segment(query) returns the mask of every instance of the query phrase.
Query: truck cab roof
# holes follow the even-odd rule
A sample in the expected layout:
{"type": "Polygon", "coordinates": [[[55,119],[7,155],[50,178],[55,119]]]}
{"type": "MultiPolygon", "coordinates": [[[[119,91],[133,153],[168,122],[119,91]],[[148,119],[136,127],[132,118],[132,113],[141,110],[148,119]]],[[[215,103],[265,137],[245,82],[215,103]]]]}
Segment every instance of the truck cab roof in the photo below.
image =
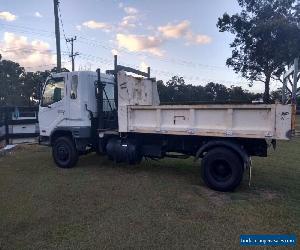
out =
{"type": "MultiPolygon", "coordinates": [[[[63,77],[69,78],[70,77],[74,75],[78,75],[80,77],[91,77],[96,79],[97,77],[97,72],[93,71],[74,71],[72,72],[65,72],[55,73],[51,73],[50,77],[54,78],[63,77]]],[[[101,81],[107,82],[109,83],[113,83],[115,82],[114,77],[114,75],[110,74],[101,73],[100,75],[101,77],[101,81]]]]}

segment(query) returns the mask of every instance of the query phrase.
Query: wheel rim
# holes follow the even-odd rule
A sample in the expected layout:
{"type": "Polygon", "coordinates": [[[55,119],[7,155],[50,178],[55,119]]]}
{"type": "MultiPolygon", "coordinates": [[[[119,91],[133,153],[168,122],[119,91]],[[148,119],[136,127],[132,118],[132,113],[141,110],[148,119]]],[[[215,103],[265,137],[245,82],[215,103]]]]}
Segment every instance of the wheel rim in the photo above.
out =
{"type": "Polygon", "coordinates": [[[67,146],[67,145],[60,143],[57,147],[57,159],[61,162],[67,162],[69,159],[70,154],[69,149],[67,146]]]}
{"type": "Polygon", "coordinates": [[[232,175],[232,170],[228,162],[224,160],[217,160],[213,162],[211,169],[211,174],[217,181],[222,182],[227,181],[232,175]]]}

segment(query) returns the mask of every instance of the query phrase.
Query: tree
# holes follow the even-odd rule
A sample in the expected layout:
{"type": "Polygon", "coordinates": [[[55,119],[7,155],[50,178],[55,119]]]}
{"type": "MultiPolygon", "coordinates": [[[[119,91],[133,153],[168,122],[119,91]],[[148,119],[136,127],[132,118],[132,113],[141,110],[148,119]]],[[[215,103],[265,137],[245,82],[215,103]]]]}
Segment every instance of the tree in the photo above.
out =
{"type": "Polygon", "coordinates": [[[185,83],[185,81],[183,77],[178,76],[174,76],[168,81],[167,81],[166,85],[169,86],[177,86],[184,85],[185,83]]]}
{"type": "MultiPolygon", "coordinates": [[[[9,106],[20,106],[24,105],[27,106],[36,105],[38,100],[40,99],[41,88],[47,77],[52,73],[56,72],[56,67],[50,70],[33,72],[26,72],[24,68],[19,65],[19,64],[9,60],[3,60],[0,53],[0,106],[8,105],[9,106]]],[[[69,72],[66,68],[62,68],[62,72],[69,72]]]]}
{"type": "Polygon", "coordinates": [[[271,92],[271,98],[274,102],[282,100],[282,88],[278,88],[278,89],[271,92]]]}
{"type": "Polygon", "coordinates": [[[248,103],[261,97],[261,94],[255,94],[243,89],[240,87],[232,86],[229,88],[221,84],[212,82],[209,83],[204,86],[198,85],[185,84],[185,80],[181,77],[175,76],[165,84],[161,80],[157,81],[158,89],[159,94],[161,103],[184,104],[197,103],[218,102],[216,103],[248,102],[248,103]]]}
{"type": "Polygon", "coordinates": [[[42,86],[46,80],[46,78],[50,75],[50,71],[46,70],[47,71],[27,72],[26,72],[25,76],[21,79],[23,83],[21,89],[22,93],[23,93],[25,101],[25,105],[33,105],[37,104],[39,99],[40,99],[41,90],[42,86]]]}
{"type": "Polygon", "coordinates": [[[22,67],[17,63],[11,61],[5,60],[0,60],[0,104],[1,106],[6,105],[17,105],[17,104],[22,102],[23,100],[23,94],[21,90],[21,83],[20,78],[24,76],[25,75],[25,71],[23,67],[22,67]]]}
{"type": "Polygon", "coordinates": [[[260,99],[261,98],[261,94],[255,94],[250,92],[246,90],[243,90],[242,87],[238,86],[231,86],[231,87],[229,90],[229,101],[232,102],[251,102],[254,100],[260,99]]]}
{"type": "Polygon", "coordinates": [[[241,73],[243,77],[251,81],[259,81],[263,82],[265,86],[264,100],[267,104],[270,100],[270,83],[272,79],[279,79],[285,69],[286,65],[293,61],[294,58],[299,56],[300,52],[300,35],[299,20],[296,8],[300,7],[296,4],[296,0],[237,0],[242,9],[241,13],[230,16],[226,12],[218,21],[217,26],[220,32],[229,32],[235,35],[235,40],[229,45],[232,49],[232,55],[226,62],[227,65],[233,68],[236,73],[241,73]]]}
{"type": "Polygon", "coordinates": [[[210,82],[204,88],[205,91],[211,101],[220,102],[225,102],[229,97],[229,93],[228,89],[224,85],[216,83],[210,82]]]}

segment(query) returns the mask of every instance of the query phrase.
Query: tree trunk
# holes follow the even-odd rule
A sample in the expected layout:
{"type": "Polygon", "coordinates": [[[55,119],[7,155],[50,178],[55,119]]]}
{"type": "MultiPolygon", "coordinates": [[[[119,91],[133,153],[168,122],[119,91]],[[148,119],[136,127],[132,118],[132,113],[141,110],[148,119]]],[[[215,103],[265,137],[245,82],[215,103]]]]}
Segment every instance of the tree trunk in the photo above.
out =
{"type": "Polygon", "coordinates": [[[263,99],[264,103],[269,104],[270,102],[270,82],[271,76],[266,76],[265,83],[265,88],[264,97],[263,99]]]}

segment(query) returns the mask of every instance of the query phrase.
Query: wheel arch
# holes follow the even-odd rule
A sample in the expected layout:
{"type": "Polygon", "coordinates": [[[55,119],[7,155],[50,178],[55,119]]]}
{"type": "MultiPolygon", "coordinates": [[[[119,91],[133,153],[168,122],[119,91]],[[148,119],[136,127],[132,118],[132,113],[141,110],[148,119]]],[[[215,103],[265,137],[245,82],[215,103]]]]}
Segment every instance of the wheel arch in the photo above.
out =
{"type": "Polygon", "coordinates": [[[196,160],[203,157],[205,153],[214,148],[219,147],[224,147],[229,149],[236,153],[240,158],[244,165],[244,167],[245,169],[251,165],[249,156],[246,151],[243,148],[242,149],[240,144],[228,141],[222,140],[213,140],[215,141],[210,141],[201,146],[196,153],[195,157],[195,161],[196,160]]]}
{"type": "Polygon", "coordinates": [[[58,128],[60,129],[56,129],[51,133],[50,138],[50,145],[54,145],[53,144],[57,138],[62,137],[64,136],[69,137],[72,139],[74,139],[73,136],[73,134],[71,130],[64,128],[58,128]]]}

